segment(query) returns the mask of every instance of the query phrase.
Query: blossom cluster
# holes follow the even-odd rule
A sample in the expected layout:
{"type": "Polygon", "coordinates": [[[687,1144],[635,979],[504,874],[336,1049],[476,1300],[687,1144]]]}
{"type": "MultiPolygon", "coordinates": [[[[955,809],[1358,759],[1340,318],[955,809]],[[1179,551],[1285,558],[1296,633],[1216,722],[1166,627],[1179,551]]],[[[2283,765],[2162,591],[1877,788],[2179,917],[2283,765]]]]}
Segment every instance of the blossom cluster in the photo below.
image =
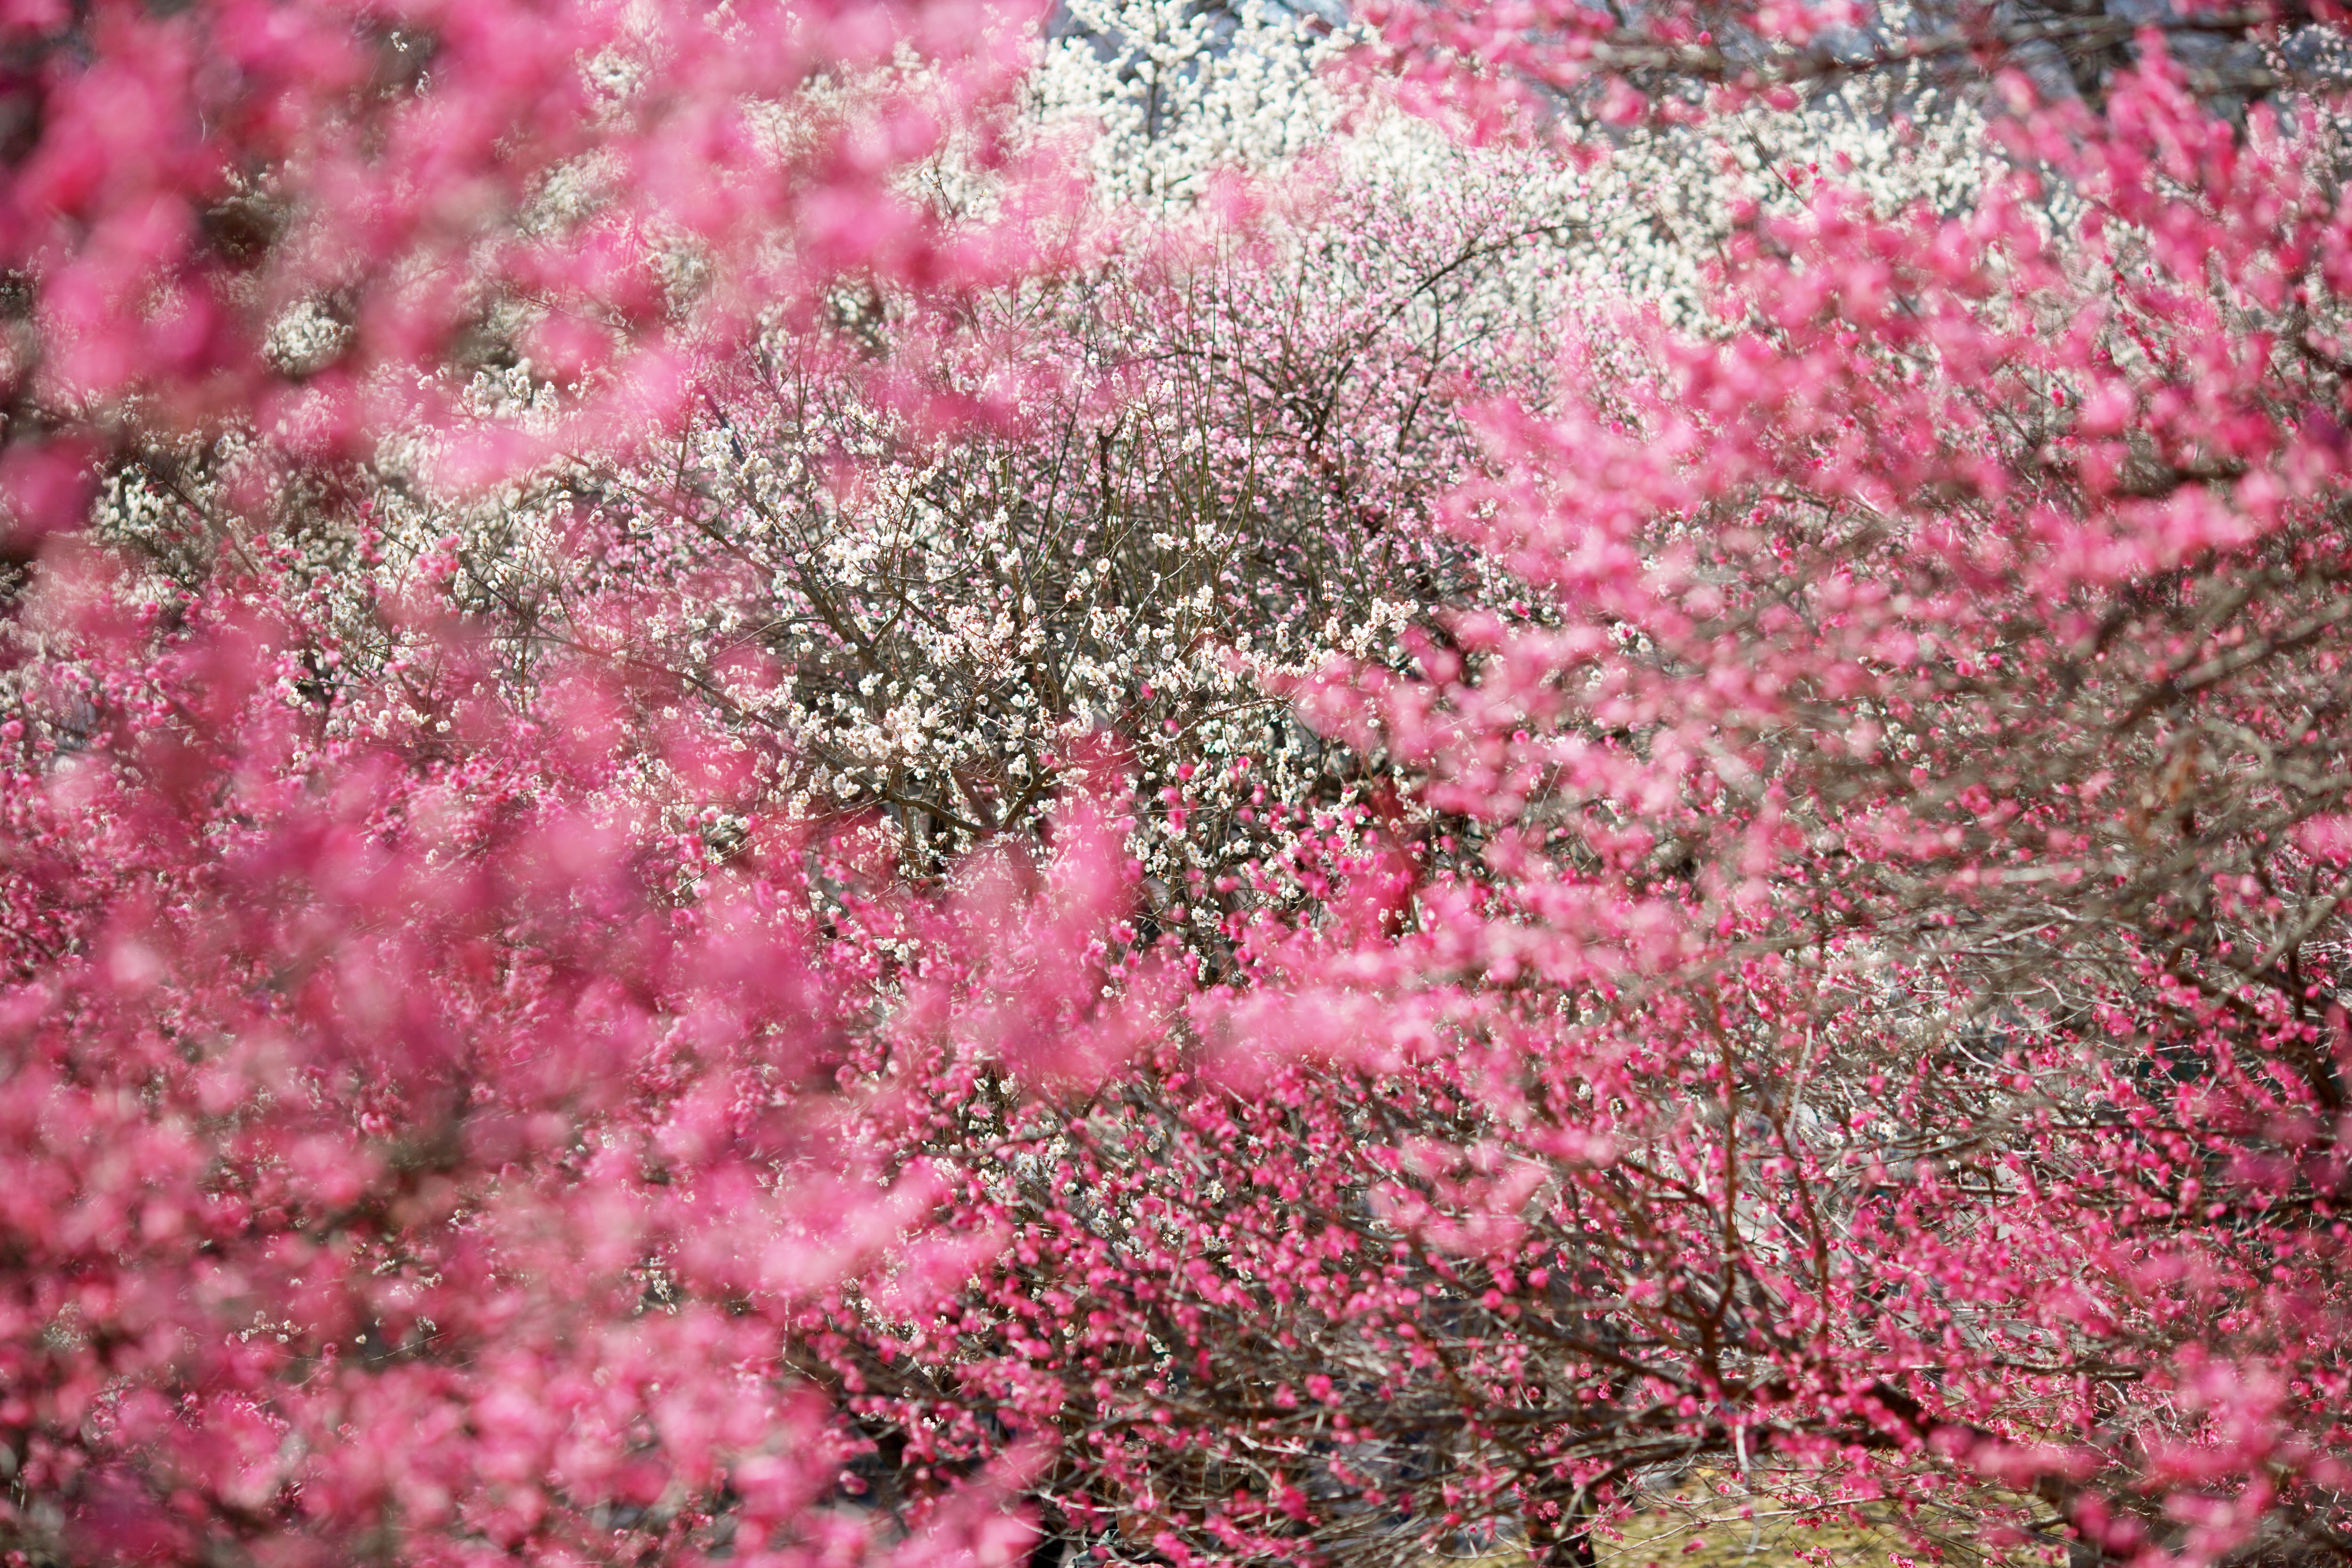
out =
{"type": "Polygon", "coordinates": [[[7,7],[7,422],[0,444],[0,1552],[12,1563],[1010,1564],[1016,1559],[1379,1564],[1501,1552],[1587,1568],[1658,1494],[1696,1483],[1817,1523],[1869,1519],[1936,1552],[2158,1567],[2338,1555],[2352,1523],[2352,749],[2351,125],[2324,80],[2332,13],[1874,12],[1850,5],[1370,5],[1352,15],[1082,0],[1047,20],[934,6],[193,5],[7,7]]]}

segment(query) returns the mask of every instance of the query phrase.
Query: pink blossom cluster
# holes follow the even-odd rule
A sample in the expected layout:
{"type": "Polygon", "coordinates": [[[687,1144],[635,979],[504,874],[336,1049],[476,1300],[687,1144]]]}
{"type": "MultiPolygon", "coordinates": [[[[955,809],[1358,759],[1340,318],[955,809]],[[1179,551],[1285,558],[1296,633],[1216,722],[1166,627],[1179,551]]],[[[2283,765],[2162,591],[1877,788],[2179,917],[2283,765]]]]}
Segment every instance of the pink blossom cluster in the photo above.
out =
{"type": "MultiPolygon", "coordinates": [[[[721,350],[850,269],[919,283],[969,286],[1002,274],[1020,235],[948,224],[891,182],[960,128],[982,131],[1026,58],[1018,12],[959,4],[728,5],[346,3],[148,5],[25,0],[0,15],[7,174],[0,196],[0,268],[7,278],[7,458],[0,486],[19,532],[68,524],[87,497],[85,473],[146,430],[247,426],[312,457],[351,456],[384,431],[446,421],[461,392],[449,370],[519,362],[562,396],[572,440],[609,440],[676,417],[694,354],[721,350]]],[[[535,448],[478,433],[477,465],[509,466],[535,448]]]]}
{"type": "Polygon", "coordinates": [[[1007,1059],[1056,1067],[1128,1053],[1130,1003],[1105,1000],[1101,931],[1123,887],[1115,823],[1066,814],[1054,858],[983,880],[941,910],[901,912],[754,803],[756,778],[727,736],[590,659],[546,671],[527,710],[515,705],[463,626],[429,621],[375,689],[356,689],[301,611],[234,575],[199,601],[133,612],[103,559],[56,552],[15,620],[14,715],[1,728],[8,860],[0,1413],[13,1488],[0,1536],[16,1558],[199,1559],[228,1550],[264,1562],[342,1561],[355,1549],[413,1563],[656,1555],[679,1560],[1003,1560],[1020,1527],[991,1511],[904,1520],[885,1534],[833,1500],[843,1435],[782,1370],[783,1325],[846,1272],[961,1273],[982,1237],[940,1211],[950,1176],[859,1131],[891,1099],[854,1085],[935,1031],[989,1037],[1007,1059]],[[929,920],[925,963],[910,969],[857,931],[929,920]],[[748,819],[723,845],[707,825],[729,808],[748,819]]]}
{"type": "MultiPolygon", "coordinates": [[[[2022,42],[1979,17],[1988,177],[1959,204],[1888,209],[1824,177],[1721,217],[1698,323],[1595,287],[1563,257],[1578,231],[1495,188],[1415,192],[1344,175],[1354,150],[1200,181],[1195,211],[1099,203],[1020,113],[1020,18],[936,6],[194,5],[6,9],[7,570],[0,608],[0,1549],[8,1563],[1396,1563],[1500,1551],[1594,1568],[1638,1509],[1691,1478],[1814,1522],[1888,1520],[1923,1552],[2140,1564],[2316,1559],[2352,1534],[2352,916],[2351,218],[2342,100],[2307,81],[2223,103],[2158,26],[2066,60],[2080,91],[2037,96],[2022,42]]],[[[1670,97],[1693,137],[1738,138],[1742,91],[1794,89],[1870,17],[1825,11],[1399,7],[1376,18],[1408,102],[1576,101],[1630,124],[1662,79],[1725,77],[1733,98],[1670,97]]],[[[2209,25],[2257,49],[2280,20],[2233,14],[2209,25]]]]}

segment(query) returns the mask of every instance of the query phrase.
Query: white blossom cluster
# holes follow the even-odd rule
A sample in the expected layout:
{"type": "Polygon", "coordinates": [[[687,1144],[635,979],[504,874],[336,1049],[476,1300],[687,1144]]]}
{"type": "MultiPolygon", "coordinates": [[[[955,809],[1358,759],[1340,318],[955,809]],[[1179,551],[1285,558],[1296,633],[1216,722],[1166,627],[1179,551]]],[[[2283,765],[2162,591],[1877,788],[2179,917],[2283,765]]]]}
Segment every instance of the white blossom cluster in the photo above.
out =
{"type": "Polygon", "coordinates": [[[1263,0],[1205,5],[1195,0],[1064,0],[1035,76],[1035,113],[1045,126],[1076,123],[1093,130],[1088,151],[1096,187],[1106,202],[1156,213],[1181,207],[1204,195],[1212,177],[1223,169],[1265,173],[1328,143],[1346,118],[1349,97],[1327,73],[1348,42],[1345,30],[1263,0]]]}
{"type": "MultiPolygon", "coordinates": [[[[1304,835],[1331,833],[1371,771],[1293,720],[1276,688],[1337,657],[1400,664],[1402,630],[1440,605],[1488,595],[1470,561],[1400,509],[1404,486],[1335,437],[1328,468],[1299,457],[1300,432],[1253,404],[1205,355],[1125,384],[1114,416],[1082,393],[1036,402],[1016,432],[927,442],[841,388],[819,404],[740,395],[658,458],[632,469],[575,476],[544,499],[550,512],[588,504],[631,541],[615,569],[696,576],[699,614],[630,628],[634,651],[679,668],[782,751],[782,806],[803,820],[881,815],[908,869],[939,873],[977,842],[1038,825],[1057,792],[1106,767],[1132,774],[1139,811],[1134,851],[1144,863],[1160,921],[1213,931],[1218,909],[1250,897],[1286,895],[1286,858],[1304,835]]],[[[512,563],[528,542],[513,531],[488,555],[512,563]]],[[[504,596],[551,595],[509,584],[504,596]]]]}
{"type": "Polygon", "coordinates": [[[1699,125],[1666,125],[1561,141],[1537,135],[1475,148],[1386,101],[1375,83],[1333,72],[1355,40],[1345,22],[1251,0],[1066,0],[1038,72],[1037,114],[1044,127],[1084,126],[1099,198],[1107,205],[1165,215],[1200,200],[1221,172],[1239,172],[1280,186],[1318,163],[1339,170],[1360,202],[1412,208],[1478,192],[1507,192],[1519,226],[1559,237],[1562,269],[1585,295],[1655,310],[1671,325],[1703,330],[1707,324],[1706,275],[1733,228],[1759,216],[1794,216],[1831,184],[1887,214],[1916,205],[1949,215],[1973,201],[1998,163],[1984,114],[1969,92],[1935,81],[1925,66],[1858,74],[1811,88],[1784,110],[1757,102],[1699,125]]]}

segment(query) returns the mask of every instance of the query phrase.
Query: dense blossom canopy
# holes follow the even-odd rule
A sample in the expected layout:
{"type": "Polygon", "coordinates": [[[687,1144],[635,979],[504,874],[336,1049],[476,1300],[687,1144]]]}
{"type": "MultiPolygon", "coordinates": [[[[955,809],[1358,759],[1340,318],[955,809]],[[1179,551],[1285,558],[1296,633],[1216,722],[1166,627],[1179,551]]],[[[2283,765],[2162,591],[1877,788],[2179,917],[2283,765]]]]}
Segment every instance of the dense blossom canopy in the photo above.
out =
{"type": "Polygon", "coordinates": [[[0,1556],[32,1563],[1391,1563],[1501,1553],[1591,1568],[1696,1492],[1702,1528],[1788,1518],[1938,1558],[2276,1563],[2352,1552],[2352,138],[2332,11],[1391,5],[1346,16],[1150,0],[1075,0],[1052,16],[951,4],[29,4],[0,5],[0,1556]]]}

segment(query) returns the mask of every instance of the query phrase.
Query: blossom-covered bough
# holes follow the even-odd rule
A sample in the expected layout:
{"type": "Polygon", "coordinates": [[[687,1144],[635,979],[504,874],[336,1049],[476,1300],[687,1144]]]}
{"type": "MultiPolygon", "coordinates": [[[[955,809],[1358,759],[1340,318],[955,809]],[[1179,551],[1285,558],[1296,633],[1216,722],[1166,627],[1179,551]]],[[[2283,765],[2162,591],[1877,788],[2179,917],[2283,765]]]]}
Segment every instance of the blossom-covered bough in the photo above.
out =
{"type": "Polygon", "coordinates": [[[2327,15],[1876,16],[1781,7],[1387,11],[1369,33],[1141,5],[1075,8],[1038,59],[1029,18],[931,7],[299,4],[8,9],[6,584],[0,649],[0,1553],[29,1563],[1009,1563],[1024,1555],[1379,1563],[1501,1552],[1591,1565],[1673,1479],[1818,1522],[1865,1518],[1946,1555],[2312,1562],[2352,1551],[2347,956],[2352,221],[2327,15]]]}

